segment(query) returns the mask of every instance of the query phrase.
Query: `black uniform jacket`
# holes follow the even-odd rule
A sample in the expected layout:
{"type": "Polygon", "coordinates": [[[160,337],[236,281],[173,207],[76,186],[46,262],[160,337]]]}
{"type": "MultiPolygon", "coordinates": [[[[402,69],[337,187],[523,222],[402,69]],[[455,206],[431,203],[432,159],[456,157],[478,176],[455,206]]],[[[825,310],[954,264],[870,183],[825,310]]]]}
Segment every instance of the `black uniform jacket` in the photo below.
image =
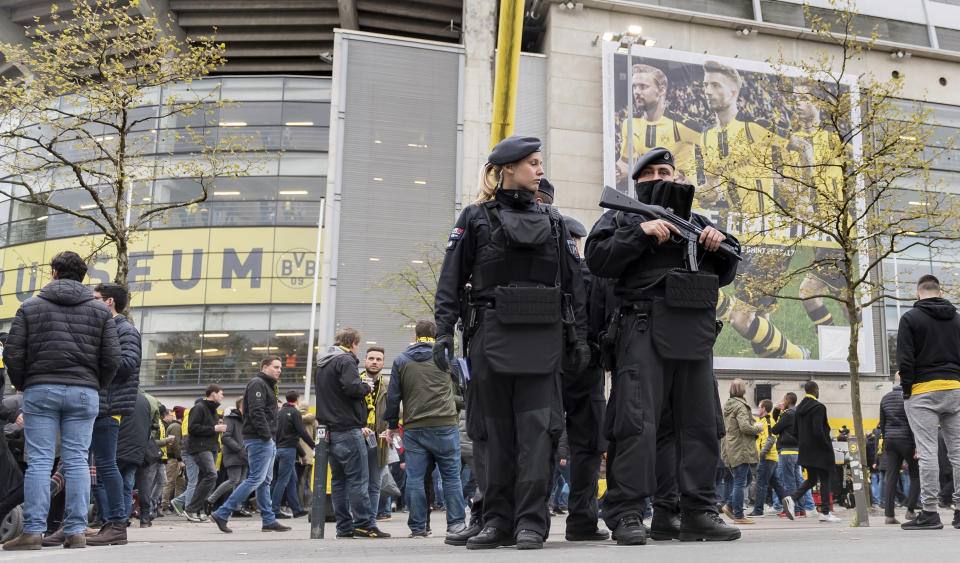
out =
{"type": "MultiPolygon", "coordinates": [[[[615,291],[617,295],[629,295],[655,281],[663,271],[684,266],[685,246],[672,240],[659,245],[656,238],[644,233],[640,224],[649,220],[641,215],[611,210],[605,213],[594,226],[587,240],[585,253],[588,266],[595,275],[610,278],[616,278],[615,291]]],[[[730,284],[736,275],[738,261],[707,251],[699,247],[699,270],[718,275],[720,287],[730,284]]],[[[705,216],[693,214],[690,221],[700,227],[714,226],[705,216]]],[[[736,243],[736,239],[725,232],[728,242],[736,243]]]]}
{"type": "MultiPolygon", "coordinates": [[[[492,237],[491,226],[481,205],[497,206],[505,209],[524,210],[537,213],[548,213],[548,207],[537,203],[533,198],[534,193],[527,190],[506,190],[498,189],[492,203],[470,205],[463,210],[456,222],[447,243],[446,253],[435,296],[435,315],[438,336],[453,335],[455,325],[461,314],[461,293],[466,283],[471,281],[471,276],[479,250],[497,242],[492,237]]],[[[560,233],[559,265],[562,290],[573,296],[573,305],[577,328],[577,336],[580,341],[586,341],[587,335],[585,304],[586,297],[580,266],[580,257],[569,231],[561,219],[559,223],[560,233]]]]}

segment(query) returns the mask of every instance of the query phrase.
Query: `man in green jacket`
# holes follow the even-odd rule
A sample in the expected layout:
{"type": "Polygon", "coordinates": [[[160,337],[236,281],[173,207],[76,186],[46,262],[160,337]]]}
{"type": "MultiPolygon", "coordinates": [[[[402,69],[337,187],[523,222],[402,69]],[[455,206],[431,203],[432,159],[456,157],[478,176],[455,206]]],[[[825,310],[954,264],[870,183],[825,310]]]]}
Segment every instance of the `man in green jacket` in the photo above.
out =
{"type": "Polygon", "coordinates": [[[409,523],[412,537],[425,537],[427,510],[424,480],[428,460],[431,456],[435,459],[440,472],[446,507],[448,540],[466,529],[464,523],[465,511],[460,478],[461,456],[458,427],[457,386],[450,372],[442,370],[434,363],[432,351],[436,333],[436,323],[422,319],[415,326],[416,341],[397,357],[393,364],[387,399],[385,418],[389,427],[387,438],[391,441],[394,434],[399,435],[400,404],[403,403],[404,421],[403,435],[406,467],[406,489],[410,512],[409,523]]]}

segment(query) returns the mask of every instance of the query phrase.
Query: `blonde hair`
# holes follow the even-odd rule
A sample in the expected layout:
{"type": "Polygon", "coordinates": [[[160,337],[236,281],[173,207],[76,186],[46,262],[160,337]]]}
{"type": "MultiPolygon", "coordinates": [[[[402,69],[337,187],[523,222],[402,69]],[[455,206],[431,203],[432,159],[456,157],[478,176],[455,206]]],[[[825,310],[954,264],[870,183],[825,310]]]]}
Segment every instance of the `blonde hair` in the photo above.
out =
{"type": "Polygon", "coordinates": [[[729,391],[729,397],[738,397],[743,398],[746,392],[746,385],[743,379],[739,378],[735,378],[731,383],[729,391]]]}
{"type": "Polygon", "coordinates": [[[478,190],[478,197],[475,203],[482,203],[492,199],[497,189],[502,178],[502,165],[487,163],[483,166],[481,171],[478,190]]]}

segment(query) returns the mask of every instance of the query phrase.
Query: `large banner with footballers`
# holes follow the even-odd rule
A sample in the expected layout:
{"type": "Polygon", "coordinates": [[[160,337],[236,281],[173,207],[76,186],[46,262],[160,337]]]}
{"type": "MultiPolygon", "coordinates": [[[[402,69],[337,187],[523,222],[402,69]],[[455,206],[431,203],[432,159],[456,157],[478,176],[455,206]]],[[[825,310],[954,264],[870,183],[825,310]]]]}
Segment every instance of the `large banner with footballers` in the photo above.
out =
{"type": "MultiPolygon", "coordinates": [[[[769,155],[772,159],[797,159],[831,143],[831,133],[821,126],[816,108],[782,86],[785,78],[767,63],[655,48],[634,47],[630,69],[627,54],[614,43],[603,44],[604,183],[633,195],[630,165],[648,150],[662,145],[674,153],[678,175],[698,188],[693,210],[705,215],[721,228],[746,242],[737,282],[724,288],[718,297],[717,316],[726,324],[715,345],[715,366],[720,369],[810,372],[845,372],[850,323],[835,300],[823,298],[802,301],[789,297],[840,292],[844,284],[826,269],[796,277],[776,298],[749,288],[750,280],[800,268],[836,253],[833,241],[804,238],[800,244],[776,245],[776,236],[751,237],[743,217],[756,216],[765,199],[754,194],[783,188],[765,163],[736,161],[736,182],[718,179],[716,163],[729,154],[769,155]],[[733,186],[756,184],[756,191],[728,188],[723,181],[733,186]],[[628,118],[628,96],[632,96],[633,123],[628,118]]],[[[871,311],[865,310],[859,345],[862,372],[876,371],[871,311]]]]}

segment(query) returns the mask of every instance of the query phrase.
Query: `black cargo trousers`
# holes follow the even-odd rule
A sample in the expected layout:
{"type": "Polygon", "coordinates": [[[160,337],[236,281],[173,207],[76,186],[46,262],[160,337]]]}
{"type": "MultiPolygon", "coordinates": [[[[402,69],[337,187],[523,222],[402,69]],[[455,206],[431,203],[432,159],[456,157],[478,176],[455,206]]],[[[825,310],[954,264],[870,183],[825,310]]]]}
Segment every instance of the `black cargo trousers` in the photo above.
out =
{"type": "MultiPolygon", "coordinates": [[[[470,342],[470,377],[468,396],[468,432],[475,445],[474,456],[484,468],[478,483],[482,488],[482,524],[512,534],[524,529],[534,531],[545,537],[549,530],[549,516],[546,503],[551,489],[554,466],[553,445],[559,438],[562,428],[561,394],[559,374],[536,376],[514,376],[492,373],[483,352],[486,335],[486,323],[481,322],[470,342]]],[[[518,349],[517,355],[535,355],[537,351],[518,349]]]]}
{"type": "Polygon", "coordinates": [[[685,513],[714,511],[715,470],[719,457],[719,448],[716,407],[717,400],[712,358],[693,360],[670,360],[662,358],[655,347],[652,335],[658,321],[644,301],[622,310],[616,346],[616,366],[606,412],[604,427],[609,443],[607,451],[607,471],[608,489],[603,500],[603,517],[609,529],[615,529],[621,518],[627,515],[643,516],[643,499],[656,495],[658,487],[657,469],[668,472],[671,465],[676,468],[676,480],[680,495],[680,510],[685,513]],[[669,455],[671,440],[676,462],[658,464],[658,453],[669,455]],[[673,425],[658,432],[660,423],[673,425]]]}
{"type": "Polygon", "coordinates": [[[602,455],[606,448],[602,430],[604,409],[606,400],[604,394],[604,372],[602,367],[593,364],[581,373],[574,372],[572,367],[565,365],[562,380],[563,408],[565,412],[567,437],[569,450],[570,486],[566,532],[587,533],[596,531],[598,519],[597,483],[602,455]]]}

